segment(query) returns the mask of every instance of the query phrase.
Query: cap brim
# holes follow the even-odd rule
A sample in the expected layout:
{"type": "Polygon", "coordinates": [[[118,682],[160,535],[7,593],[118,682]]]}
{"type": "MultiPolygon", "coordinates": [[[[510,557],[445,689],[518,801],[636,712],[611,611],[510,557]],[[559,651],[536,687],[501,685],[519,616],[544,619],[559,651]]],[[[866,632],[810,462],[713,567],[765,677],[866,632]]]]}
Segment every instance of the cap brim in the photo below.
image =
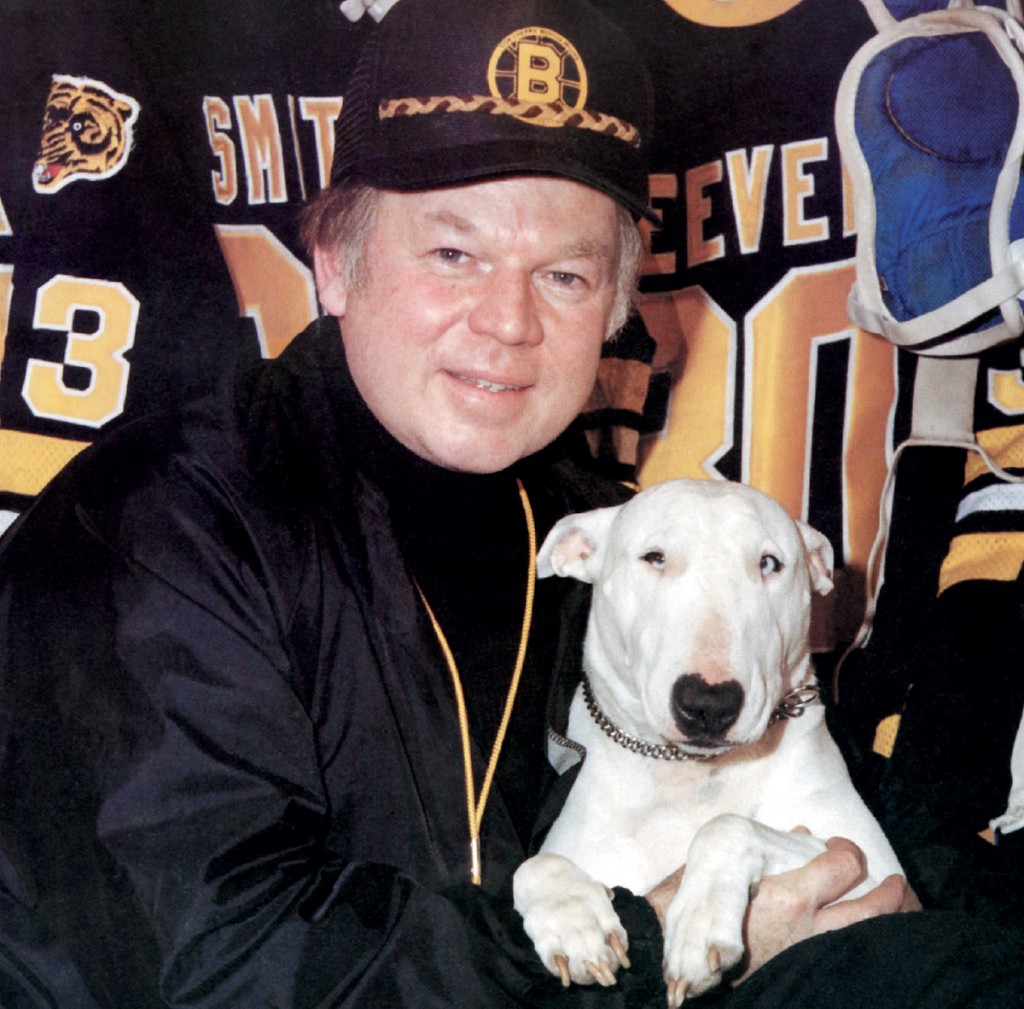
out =
{"type": "Polygon", "coordinates": [[[639,200],[637,193],[646,187],[646,177],[640,168],[621,166],[616,175],[633,175],[629,180],[630,188],[615,185],[607,173],[597,173],[580,160],[567,156],[564,144],[547,144],[536,138],[526,140],[506,139],[456,145],[441,151],[417,152],[407,150],[401,158],[390,154],[362,159],[355,171],[361,181],[379,188],[401,191],[416,191],[448,187],[522,175],[538,175],[568,178],[604,193],[628,210],[635,219],[645,218],[653,223],[661,223],[647,202],[639,200]]]}

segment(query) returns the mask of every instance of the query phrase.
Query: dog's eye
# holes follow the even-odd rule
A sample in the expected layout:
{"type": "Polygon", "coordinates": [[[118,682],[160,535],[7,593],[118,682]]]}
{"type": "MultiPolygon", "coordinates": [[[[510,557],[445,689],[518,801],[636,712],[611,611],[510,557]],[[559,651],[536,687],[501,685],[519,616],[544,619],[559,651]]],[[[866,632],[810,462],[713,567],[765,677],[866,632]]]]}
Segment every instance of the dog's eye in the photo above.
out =
{"type": "Polygon", "coordinates": [[[760,572],[764,577],[780,572],[784,565],[780,559],[774,555],[767,553],[760,558],[760,572]]]}
{"type": "Polygon", "coordinates": [[[659,550],[651,550],[642,555],[641,560],[658,570],[664,569],[665,564],[665,554],[659,550]]]}

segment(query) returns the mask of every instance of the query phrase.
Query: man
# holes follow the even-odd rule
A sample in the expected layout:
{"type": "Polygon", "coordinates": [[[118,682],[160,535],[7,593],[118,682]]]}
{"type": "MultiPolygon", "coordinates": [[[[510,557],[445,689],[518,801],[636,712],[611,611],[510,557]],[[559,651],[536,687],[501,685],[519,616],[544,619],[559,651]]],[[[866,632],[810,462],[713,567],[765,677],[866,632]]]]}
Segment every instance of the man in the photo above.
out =
{"type": "MultiPolygon", "coordinates": [[[[122,0],[92,0],[82,6],[39,0],[31,5],[0,6],[0,32],[10,57],[0,62],[0,122],[5,142],[0,167],[0,349],[0,529],[5,528],[73,455],[117,425],[203,395],[243,357],[276,356],[317,314],[316,286],[298,238],[298,207],[328,181],[337,119],[361,40],[377,27],[369,15],[353,23],[335,0],[251,0],[228,16],[204,0],[152,4],[145,18],[122,0]]],[[[634,475],[636,449],[611,433],[641,425],[651,344],[634,317],[628,338],[609,343],[588,418],[591,438],[608,439],[599,464],[634,475]]]]}
{"type": "MultiPolygon", "coordinates": [[[[330,190],[313,205],[306,222],[326,316],[240,383],[223,411],[203,410],[182,426],[140,421],[82,455],[18,522],[0,552],[0,984],[4,1006],[506,1006],[661,1001],[659,912],[676,880],[648,896],[618,893],[635,963],[614,989],[564,993],[539,964],[512,911],[509,881],[544,813],[544,729],[549,699],[571,691],[578,668],[580,598],[552,580],[533,587],[534,543],[563,513],[621,499],[626,491],[601,484],[573,464],[574,438],[564,433],[590,391],[602,343],[626,315],[638,255],[633,220],[647,204],[642,148],[648,121],[642,68],[619,34],[586,5],[568,0],[487,4],[450,0],[441,21],[431,0],[403,0],[372,35],[346,96],[330,190]]],[[[859,881],[857,854],[841,842],[803,873],[764,883],[749,924],[754,965],[806,935],[898,907],[904,891],[895,880],[861,901],[824,908],[859,881]]]]}

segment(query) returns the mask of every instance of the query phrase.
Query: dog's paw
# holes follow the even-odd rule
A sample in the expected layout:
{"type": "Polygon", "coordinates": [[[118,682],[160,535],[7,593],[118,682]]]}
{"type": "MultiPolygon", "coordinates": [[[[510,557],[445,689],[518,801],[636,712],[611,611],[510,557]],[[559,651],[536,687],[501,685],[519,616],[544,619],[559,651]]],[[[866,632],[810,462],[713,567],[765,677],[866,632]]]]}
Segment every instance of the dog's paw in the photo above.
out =
{"type": "Polygon", "coordinates": [[[720,984],[722,974],[740,962],[745,952],[742,929],[748,899],[746,891],[730,887],[709,888],[693,886],[686,888],[686,876],[669,910],[666,921],[664,974],[667,987],[667,1002],[670,1007],[680,1007],[686,999],[703,993],[720,984]]]}
{"type": "Polygon", "coordinates": [[[515,907],[523,917],[524,927],[545,966],[567,986],[572,982],[608,986],[615,984],[619,966],[628,967],[628,938],[612,906],[609,892],[604,885],[594,880],[564,857],[544,852],[526,861],[517,871],[514,878],[515,907]]]}
{"type": "Polygon", "coordinates": [[[686,998],[704,993],[719,983],[724,973],[739,964],[745,953],[743,927],[751,893],[762,877],[800,867],[825,850],[824,842],[805,834],[779,831],[744,817],[723,813],[702,826],[694,837],[687,854],[686,871],[666,915],[665,954],[665,976],[668,989],[668,1005],[678,1008],[686,998]]]}

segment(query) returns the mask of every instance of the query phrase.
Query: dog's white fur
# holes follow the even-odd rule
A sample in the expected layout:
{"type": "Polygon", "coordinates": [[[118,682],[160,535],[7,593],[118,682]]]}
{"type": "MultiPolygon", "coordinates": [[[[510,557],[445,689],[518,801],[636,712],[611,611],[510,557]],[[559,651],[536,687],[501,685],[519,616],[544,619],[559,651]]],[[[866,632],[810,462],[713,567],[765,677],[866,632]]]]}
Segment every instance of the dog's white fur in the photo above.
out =
{"type": "Polygon", "coordinates": [[[709,989],[744,956],[743,921],[750,895],[760,878],[803,865],[825,849],[822,839],[841,835],[859,844],[867,859],[869,877],[856,892],[864,892],[887,875],[901,871],[892,849],[851,783],[845,764],[825,725],[820,701],[796,718],[772,721],[773,710],[790,690],[815,683],[808,647],[811,594],[831,591],[832,549],[823,535],[790,517],[776,501],[747,486],[719,481],[677,480],[652,487],[624,505],[566,517],[552,530],[539,552],[538,571],[594,583],[583,662],[599,707],[616,726],[633,736],[711,758],[703,761],[671,761],[642,756],[616,743],[596,724],[578,690],[570,712],[568,736],[587,750],[579,775],[540,852],[520,867],[514,880],[515,904],[548,970],[581,983],[610,983],[620,960],[614,947],[628,944],[605,887],[620,886],[644,895],[685,862],[687,869],[666,917],[665,971],[670,1003],[709,989]],[[742,688],[742,706],[730,727],[709,735],[681,729],[672,711],[675,683],[690,673],[712,686],[734,682],[742,688]],[[791,832],[799,824],[808,827],[812,836],[791,832]]]}

